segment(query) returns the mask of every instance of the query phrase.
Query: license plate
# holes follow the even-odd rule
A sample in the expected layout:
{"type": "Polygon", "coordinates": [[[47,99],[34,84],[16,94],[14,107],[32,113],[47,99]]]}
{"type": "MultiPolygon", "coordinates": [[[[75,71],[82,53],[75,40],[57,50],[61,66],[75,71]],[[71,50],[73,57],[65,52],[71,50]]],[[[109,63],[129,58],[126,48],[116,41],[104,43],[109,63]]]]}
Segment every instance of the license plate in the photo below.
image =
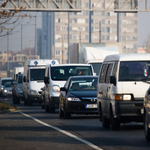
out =
{"type": "Polygon", "coordinates": [[[141,114],[144,114],[144,110],[145,109],[141,108],[141,114]]]}
{"type": "Polygon", "coordinates": [[[85,104],[85,108],[97,108],[97,104],[87,104],[86,106],[85,104]]]}

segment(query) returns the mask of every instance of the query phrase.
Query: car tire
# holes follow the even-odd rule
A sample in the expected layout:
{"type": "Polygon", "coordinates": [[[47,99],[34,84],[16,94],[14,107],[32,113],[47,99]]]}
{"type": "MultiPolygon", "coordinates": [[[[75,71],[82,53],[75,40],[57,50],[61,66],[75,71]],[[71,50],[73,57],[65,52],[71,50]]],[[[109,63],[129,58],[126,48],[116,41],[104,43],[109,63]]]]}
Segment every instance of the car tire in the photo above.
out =
{"type": "Polygon", "coordinates": [[[53,108],[51,102],[50,97],[49,99],[49,112],[51,113],[55,113],[55,108],[53,108]]]}
{"type": "Polygon", "coordinates": [[[70,119],[71,117],[71,113],[67,112],[66,108],[65,107],[64,105],[64,118],[66,119],[70,119]]]}
{"type": "Polygon", "coordinates": [[[148,142],[149,140],[150,142],[150,128],[148,127],[147,116],[146,114],[144,117],[144,124],[145,132],[145,136],[148,142]]]}
{"type": "Polygon", "coordinates": [[[104,117],[102,113],[102,124],[103,128],[109,128],[110,126],[110,120],[104,117]]]}
{"type": "Polygon", "coordinates": [[[33,104],[28,95],[28,99],[27,103],[28,101],[28,106],[32,106],[33,104]]]}
{"type": "Polygon", "coordinates": [[[20,104],[20,99],[18,98],[16,98],[16,104],[20,104]]]}
{"type": "Polygon", "coordinates": [[[64,112],[62,111],[60,107],[59,108],[59,116],[61,119],[64,115],[64,112]]]}
{"type": "Polygon", "coordinates": [[[45,112],[48,113],[49,111],[49,106],[45,104],[45,112]]]}
{"type": "Polygon", "coordinates": [[[23,95],[24,103],[25,107],[27,105],[27,101],[25,97],[23,95]]]}
{"type": "Polygon", "coordinates": [[[119,130],[120,126],[120,120],[118,118],[114,118],[112,110],[110,112],[110,121],[111,129],[114,130],[119,130]]]}

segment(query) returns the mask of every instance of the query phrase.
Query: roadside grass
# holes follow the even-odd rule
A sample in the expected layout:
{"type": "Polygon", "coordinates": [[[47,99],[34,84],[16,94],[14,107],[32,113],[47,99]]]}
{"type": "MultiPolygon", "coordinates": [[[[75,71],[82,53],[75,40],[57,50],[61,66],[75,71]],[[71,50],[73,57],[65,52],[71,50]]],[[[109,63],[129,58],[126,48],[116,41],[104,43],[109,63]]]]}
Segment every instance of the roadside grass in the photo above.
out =
{"type": "Polygon", "coordinates": [[[13,109],[17,110],[17,107],[11,105],[4,102],[1,102],[0,100],[0,111],[8,109],[13,109]]]}

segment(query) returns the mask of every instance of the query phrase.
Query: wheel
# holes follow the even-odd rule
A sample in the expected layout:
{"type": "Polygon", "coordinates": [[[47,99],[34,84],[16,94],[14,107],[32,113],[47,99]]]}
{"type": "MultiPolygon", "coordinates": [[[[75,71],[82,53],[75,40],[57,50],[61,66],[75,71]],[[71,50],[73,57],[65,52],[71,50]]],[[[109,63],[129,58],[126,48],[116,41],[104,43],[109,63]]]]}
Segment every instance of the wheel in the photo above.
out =
{"type": "Polygon", "coordinates": [[[32,106],[33,104],[28,95],[28,99],[27,103],[28,101],[28,106],[32,106]]]}
{"type": "Polygon", "coordinates": [[[145,136],[148,141],[150,141],[150,128],[148,126],[147,115],[145,113],[144,122],[145,132],[145,136]]]}
{"type": "Polygon", "coordinates": [[[49,112],[49,106],[45,104],[45,112],[49,112]]]}
{"type": "Polygon", "coordinates": [[[49,111],[50,113],[54,113],[55,112],[55,108],[53,108],[49,97],[49,111]]]}
{"type": "Polygon", "coordinates": [[[23,96],[24,101],[24,105],[27,105],[27,101],[25,97],[23,96]]]}
{"type": "Polygon", "coordinates": [[[64,116],[64,113],[61,109],[59,105],[59,116],[60,118],[64,116]]]}
{"type": "Polygon", "coordinates": [[[71,118],[71,113],[67,112],[66,108],[65,107],[64,105],[64,118],[67,119],[71,118]]]}
{"type": "Polygon", "coordinates": [[[120,120],[118,118],[114,118],[112,110],[110,112],[110,121],[111,129],[114,130],[119,130],[120,126],[120,120]]]}
{"type": "Polygon", "coordinates": [[[104,117],[102,113],[102,122],[103,128],[109,128],[110,126],[110,120],[104,117]]]}
{"type": "Polygon", "coordinates": [[[16,98],[16,104],[20,104],[20,99],[18,98],[16,98]]]}

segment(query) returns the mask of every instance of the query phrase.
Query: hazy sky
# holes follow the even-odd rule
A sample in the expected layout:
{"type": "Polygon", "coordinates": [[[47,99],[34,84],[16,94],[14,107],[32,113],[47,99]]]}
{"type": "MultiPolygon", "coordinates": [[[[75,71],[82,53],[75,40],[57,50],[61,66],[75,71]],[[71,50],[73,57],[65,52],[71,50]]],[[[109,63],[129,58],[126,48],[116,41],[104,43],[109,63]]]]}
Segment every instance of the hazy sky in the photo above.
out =
{"type": "MultiPolygon", "coordinates": [[[[28,48],[31,41],[31,47],[34,47],[35,43],[34,41],[35,35],[35,20],[36,19],[27,17],[23,19],[21,19],[15,24],[16,26],[12,33],[14,33],[13,34],[9,36],[9,49],[13,51],[21,51],[21,24],[23,24],[23,26],[29,22],[29,25],[26,25],[23,29],[23,50],[25,47],[28,48]]],[[[138,15],[138,46],[142,46],[147,37],[150,33],[150,12],[139,12],[138,15]]],[[[24,12],[28,15],[37,15],[37,28],[41,28],[42,26],[42,13],[40,12],[36,13],[38,12],[30,13],[32,12],[24,12]]],[[[3,37],[0,37],[0,51],[7,51],[7,36],[3,37]]],[[[142,4],[141,3],[140,8],[143,8],[144,6],[144,4],[142,4]]]]}

